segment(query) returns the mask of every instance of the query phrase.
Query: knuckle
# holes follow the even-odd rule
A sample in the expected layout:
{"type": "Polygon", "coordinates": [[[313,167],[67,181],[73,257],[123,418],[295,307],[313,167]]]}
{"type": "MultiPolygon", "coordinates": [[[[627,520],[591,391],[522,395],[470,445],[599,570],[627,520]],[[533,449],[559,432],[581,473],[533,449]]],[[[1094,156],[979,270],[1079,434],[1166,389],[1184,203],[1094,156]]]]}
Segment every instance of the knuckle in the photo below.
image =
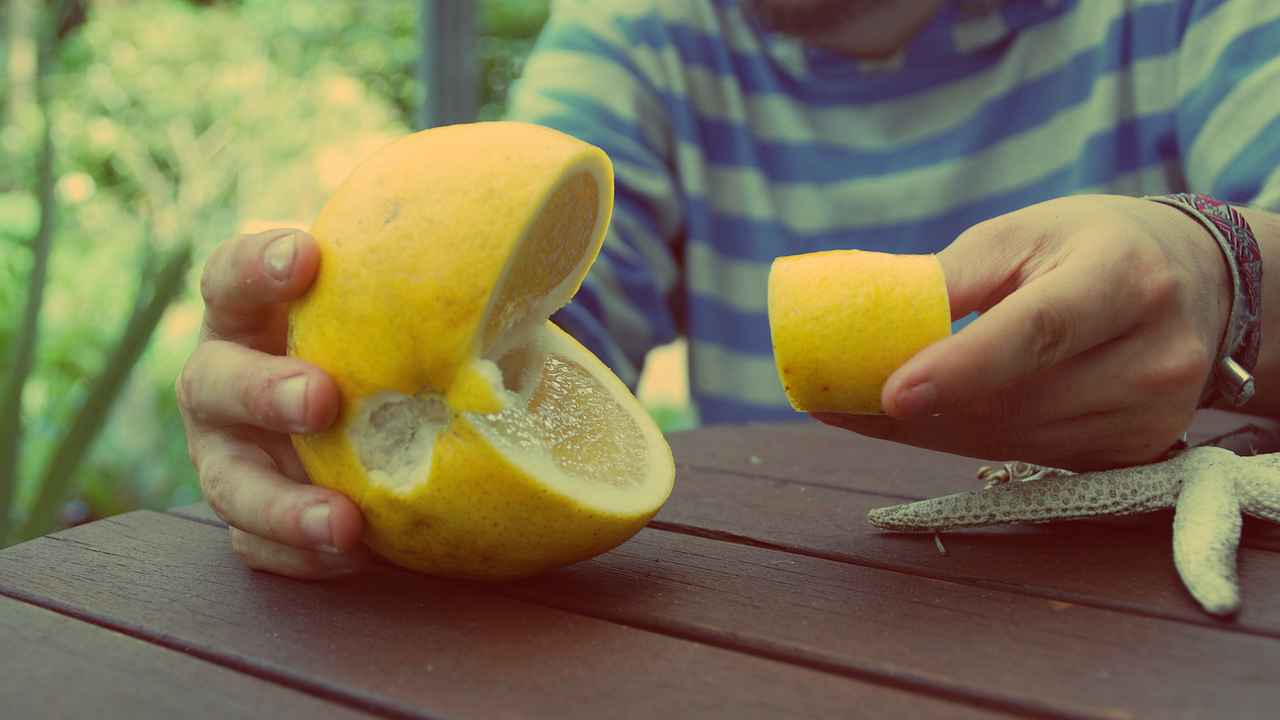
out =
{"type": "Polygon", "coordinates": [[[222,279],[226,270],[227,257],[231,245],[240,244],[242,236],[225,241],[215,248],[206,262],[200,280],[200,290],[201,296],[206,306],[216,305],[222,296],[222,279]]]}
{"type": "Polygon", "coordinates": [[[1213,360],[1213,354],[1205,343],[1189,333],[1186,338],[1172,345],[1145,365],[1143,373],[1136,383],[1145,391],[1151,393],[1164,393],[1193,386],[1197,388],[1207,379],[1213,360]]]}
{"type": "Polygon", "coordinates": [[[199,284],[206,307],[235,306],[244,303],[246,291],[252,293],[258,284],[255,271],[255,261],[264,242],[264,235],[241,234],[221,244],[214,250],[206,264],[199,284]]]}
{"type": "Polygon", "coordinates": [[[185,412],[190,409],[192,394],[191,390],[192,386],[192,366],[193,354],[192,358],[189,358],[175,380],[175,394],[179,408],[185,412]]]}
{"type": "Polygon", "coordinates": [[[200,444],[197,437],[193,432],[190,425],[186,424],[186,445],[187,455],[192,467],[198,470],[202,453],[199,446],[200,444]]]}
{"type": "Polygon", "coordinates": [[[1031,345],[1029,349],[1033,366],[1038,369],[1049,367],[1061,361],[1067,349],[1071,347],[1072,335],[1074,331],[1073,323],[1063,310],[1051,304],[1043,303],[1036,306],[1032,311],[1029,318],[1031,345]]]}
{"type": "Polygon", "coordinates": [[[1136,302],[1141,310],[1145,313],[1173,306],[1181,291],[1182,284],[1178,275],[1167,262],[1149,260],[1136,264],[1133,276],[1137,279],[1135,285],[1136,302]]]}
{"type": "Polygon", "coordinates": [[[202,422],[208,420],[208,410],[201,401],[201,395],[198,389],[206,372],[209,349],[207,343],[201,343],[192,353],[180,372],[175,384],[175,392],[178,404],[184,416],[196,422],[202,422]]]}
{"type": "Polygon", "coordinates": [[[272,394],[273,380],[269,374],[264,373],[254,376],[246,376],[238,386],[237,392],[241,406],[248,412],[251,417],[262,423],[272,423],[278,420],[278,416],[272,394]]]}
{"type": "Polygon", "coordinates": [[[295,530],[298,526],[298,518],[300,506],[299,498],[294,497],[292,493],[286,491],[274,493],[265,500],[261,509],[264,523],[263,531],[269,538],[282,541],[297,534],[295,530]]]}
{"type": "Polygon", "coordinates": [[[263,555],[255,540],[254,536],[247,532],[231,526],[229,530],[232,550],[237,554],[246,565],[253,569],[267,569],[263,555]]]}
{"type": "Polygon", "coordinates": [[[231,526],[229,530],[230,539],[233,550],[242,554],[247,550],[249,544],[247,533],[231,526]]]}
{"type": "Polygon", "coordinates": [[[202,491],[206,500],[214,511],[225,520],[231,521],[235,489],[232,458],[225,453],[206,453],[197,467],[197,471],[202,491]]]}

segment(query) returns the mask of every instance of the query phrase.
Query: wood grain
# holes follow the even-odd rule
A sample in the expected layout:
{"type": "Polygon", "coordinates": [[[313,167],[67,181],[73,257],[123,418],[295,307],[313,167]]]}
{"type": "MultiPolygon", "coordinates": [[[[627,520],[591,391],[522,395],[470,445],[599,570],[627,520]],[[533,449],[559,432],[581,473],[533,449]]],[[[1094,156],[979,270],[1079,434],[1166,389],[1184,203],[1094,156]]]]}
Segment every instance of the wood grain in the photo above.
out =
{"type": "MultiPolygon", "coordinates": [[[[945,554],[940,553],[932,535],[897,534],[878,530],[865,521],[866,511],[886,502],[878,496],[717,472],[684,470],[674,495],[651,525],[656,529],[772,548],[788,552],[1083,605],[1280,638],[1280,590],[1280,555],[1243,548],[1239,561],[1244,607],[1236,617],[1225,622],[1206,615],[1186,592],[1172,564],[1171,513],[1150,515],[1144,522],[1106,527],[1085,523],[1006,527],[940,534],[945,554]]],[[[222,522],[203,502],[169,511],[173,514],[211,524],[222,522]]]]}
{"type": "Polygon", "coordinates": [[[1271,670],[1280,665],[1280,641],[988,589],[669,533],[644,531],[629,543],[600,558],[504,588],[504,592],[602,618],[748,648],[796,662],[867,673],[917,687],[931,686],[956,694],[990,699],[1029,712],[1098,717],[1262,717],[1279,705],[1280,690],[1271,670]]]}
{"type": "MultiPolygon", "coordinates": [[[[887,442],[814,423],[784,423],[767,425],[715,426],[668,436],[678,463],[677,486],[690,474],[699,471],[725,472],[771,481],[862,492],[882,498],[873,507],[980,488],[974,473],[984,461],[887,442]]],[[[1202,411],[1191,433],[1193,441],[1204,440],[1250,423],[1266,431],[1238,437],[1238,442],[1253,442],[1258,450],[1279,450],[1280,429],[1275,422],[1214,411],[1202,411]]],[[[1280,551],[1280,524],[1250,521],[1242,544],[1256,549],[1280,551]]],[[[1092,521],[1115,525],[1115,521],[1092,521]]],[[[1244,453],[1248,448],[1234,448],[1244,453]]]]}
{"type": "MultiPolygon", "coordinates": [[[[873,527],[865,520],[868,509],[893,502],[875,495],[728,473],[687,470],[681,471],[674,495],[652,525],[665,529],[778,548],[819,557],[987,587],[994,587],[1054,599],[1222,627],[1222,623],[1204,614],[1185,590],[1172,564],[1171,513],[1147,515],[1144,521],[1116,526],[1082,523],[1003,527],[941,534],[946,554],[940,554],[931,535],[889,533],[873,527]]],[[[1239,564],[1244,609],[1228,628],[1280,636],[1280,554],[1242,547],[1239,564]]]]}
{"type": "Polygon", "coordinates": [[[305,583],[248,571],[229,549],[225,530],[167,515],[139,512],[104,520],[20,545],[0,553],[0,592],[84,617],[315,693],[371,710],[403,717],[736,717],[836,717],[862,711],[869,716],[980,717],[982,710],[863,681],[561,611],[495,594],[492,587],[432,579],[378,566],[358,578],[328,583],[305,583]]]}
{"type": "Polygon", "coordinates": [[[354,720],[373,716],[290,689],[38,607],[0,596],[0,638],[4,638],[0,662],[0,694],[5,718],[75,718],[102,717],[105,712],[121,718],[263,718],[268,711],[271,718],[309,720],[319,717],[354,720]]]}
{"type": "MultiPolygon", "coordinates": [[[[866,437],[811,421],[788,423],[714,426],[670,434],[668,438],[678,462],[685,467],[734,472],[813,484],[823,484],[910,499],[973,489],[975,468],[990,462],[952,454],[932,451],[866,437]]],[[[1193,444],[1249,426],[1259,429],[1222,444],[1244,454],[1251,447],[1260,452],[1280,451],[1280,423],[1267,419],[1218,411],[1200,411],[1188,433],[1193,444]]]]}
{"type": "MultiPolygon", "coordinates": [[[[1021,712],[1084,717],[1248,715],[1280,704],[1280,689],[1266,669],[1280,663],[1280,642],[1273,640],[735,544],[649,530],[612,553],[532,581],[495,587],[443,582],[383,567],[356,581],[304,585],[242,570],[216,527],[137,512],[13,549],[0,557],[0,576],[18,575],[22,587],[49,602],[73,604],[203,647],[232,648],[239,662],[282,669],[336,693],[340,686],[384,697],[402,691],[447,716],[480,693],[493,701],[490,711],[523,702],[543,713],[582,707],[597,715],[609,710],[568,688],[591,687],[629,707],[675,712],[675,696],[718,697],[701,710],[767,708],[770,715],[782,711],[787,697],[771,692],[792,667],[777,662],[778,676],[696,662],[644,642],[676,643],[742,661],[768,661],[635,630],[644,629],[843,675],[1021,712]],[[493,590],[535,603],[591,616],[598,622],[496,597],[493,590]],[[498,671],[506,684],[497,689],[486,686],[485,669],[498,671]],[[718,676],[735,690],[701,682],[700,672],[718,676]],[[405,672],[432,662],[441,675],[405,672]],[[61,570],[53,577],[30,570],[40,564],[61,570]]],[[[799,708],[807,713],[831,712],[835,705],[799,708]]]]}

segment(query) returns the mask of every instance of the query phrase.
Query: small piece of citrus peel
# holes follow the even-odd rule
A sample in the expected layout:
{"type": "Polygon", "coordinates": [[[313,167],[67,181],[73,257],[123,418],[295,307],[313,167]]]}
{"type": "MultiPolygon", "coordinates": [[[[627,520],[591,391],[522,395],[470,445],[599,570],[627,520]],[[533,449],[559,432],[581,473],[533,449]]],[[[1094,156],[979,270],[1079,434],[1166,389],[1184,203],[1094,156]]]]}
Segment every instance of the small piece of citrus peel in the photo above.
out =
{"type": "Polygon", "coordinates": [[[612,167],[604,151],[562,133],[526,123],[499,122],[446,126],[409,135],[373,154],[328,200],[312,228],[322,261],[310,292],[290,309],[289,351],[333,376],[342,401],[339,417],[329,431],[292,437],[312,482],[348,495],[364,513],[367,545],[395,564],[430,574],[483,579],[518,578],[591,557],[630,539],[655,514],[673,490],[674,466],[670,448],[649,415],[602,362],[546,319],[576,292],[601,247],[613,204],[612,167]]]}
{"type": "Polygon", "coordinates": [[[951,334],[950,306],[944,273],[936,255],[903,255],[853,250],[836,250],[776,258],[771,267],[768,283],[768,311],[776,367],[789,402],[796,410],[813,413],[882,414],[881,391],[891,374],[924,347],[951,334]]]}

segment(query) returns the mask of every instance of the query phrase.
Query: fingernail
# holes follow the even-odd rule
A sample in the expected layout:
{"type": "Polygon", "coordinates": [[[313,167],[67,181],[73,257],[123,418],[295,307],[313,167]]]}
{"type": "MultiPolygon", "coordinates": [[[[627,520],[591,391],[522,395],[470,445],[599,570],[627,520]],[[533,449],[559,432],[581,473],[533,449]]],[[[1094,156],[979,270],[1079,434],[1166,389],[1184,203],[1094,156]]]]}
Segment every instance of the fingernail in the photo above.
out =
{"type": "Polygon", "coordinates": [[[264,251],[264,264],[267,271],[276,280],[283,281],[289,279],[297,248],[296,236],[291,234],[273,240],[264,251]]]}
{"type": "Polygon", "coordinates": [[[925,381],[911,386],[898,393],[896,405],[901,415],[905,417],[914,417],[930,414],[937,401],[937,389],[930,381],[925,381]]]}
{"type": "Polygon", "coordinates": [[[337,549],[333,546],[332,535],[330,528],[330,508],[327,502],[320,502],[306,508],[300,513],[299,521],[304,537],[317,549],[325,552],[338,553],[337,549]]]}
{"type": "Polygon", "coordinates": [[[305,431],[306,398],[309,379],[304,375],[299,375],[276,383],[274,390],[274,398],[277,409],[292,426],[295,432],[305,431]]]}

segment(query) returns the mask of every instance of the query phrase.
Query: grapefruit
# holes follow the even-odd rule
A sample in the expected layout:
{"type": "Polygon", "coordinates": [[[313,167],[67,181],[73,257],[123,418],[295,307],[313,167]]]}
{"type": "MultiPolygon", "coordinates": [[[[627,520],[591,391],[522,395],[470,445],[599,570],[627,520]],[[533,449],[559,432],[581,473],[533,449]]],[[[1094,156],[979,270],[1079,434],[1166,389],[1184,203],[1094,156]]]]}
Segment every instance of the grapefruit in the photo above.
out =
{"type": "Polygon", "coordinates": [[[628,390],[594,355],[546,319],[573,296],[600,249],[612,211],[613,169],[604,151],[557,131],[524,123],[496,122],[449,126],[415,133],[387,145],[362,164],[328,199],[312,227],[322,260],[312,289],[289,311],[289,353],[325,369],[336,381],[342,401],[337,422],[326,432],[293,436],[294,445],[313,482],[346,494],[362,509],[366,522],[365,543],[397,565],[440,576],[499,579],[527,576],[603,553],[631,537],[654,515],[673,489],[674,463],[664,436],[628,390]]]}

